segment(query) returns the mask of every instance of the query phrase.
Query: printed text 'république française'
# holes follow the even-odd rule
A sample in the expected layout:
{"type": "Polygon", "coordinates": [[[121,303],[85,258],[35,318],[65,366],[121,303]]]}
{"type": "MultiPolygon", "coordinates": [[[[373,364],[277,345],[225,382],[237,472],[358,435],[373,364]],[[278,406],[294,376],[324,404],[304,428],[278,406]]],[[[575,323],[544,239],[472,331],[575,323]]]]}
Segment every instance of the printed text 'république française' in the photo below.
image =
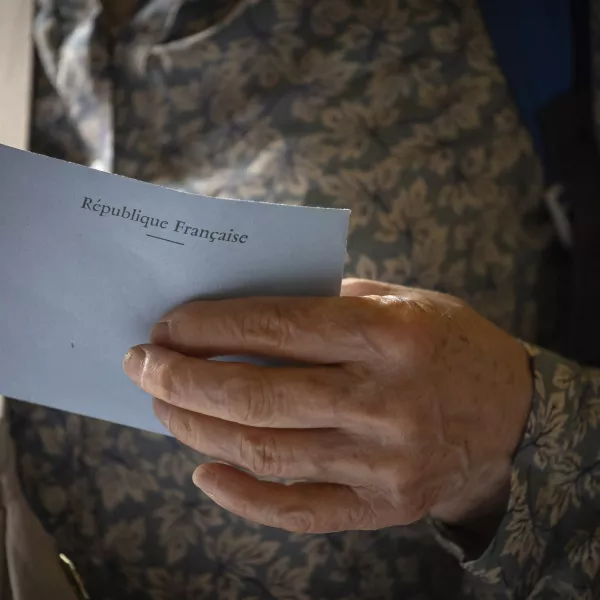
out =
{"type": "Polygon", "coordinates": [[[141,209],[131,209],[126,206],[116,207],[104,203],[100,200],[95,200],[85,196],[81,208],[95,213],[101,217],[117,217],[135,222],[147,229],[159,229],[164,231],[168,230],[179,234],[206,239],[211,242],[224,242],[244,244],[248,242],[248,235],[235,232],[232,228],[228,231],[217,231],[196,227],[180,220],[175,221],[172,225],[168,220],[164,220],[144,214],[141,209]]]}

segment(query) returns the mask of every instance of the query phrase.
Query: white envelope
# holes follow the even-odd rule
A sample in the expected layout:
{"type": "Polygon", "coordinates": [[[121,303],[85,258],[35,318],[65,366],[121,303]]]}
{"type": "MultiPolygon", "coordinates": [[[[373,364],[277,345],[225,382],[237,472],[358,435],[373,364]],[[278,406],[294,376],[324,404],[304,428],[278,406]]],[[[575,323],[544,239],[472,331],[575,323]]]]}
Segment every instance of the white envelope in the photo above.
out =
{"type": "Polygon", "coordinates": [[[349,211],[216,199],[178,192],[0,145],[0,394],[142,429],[164,433],[164,429],[152,414],[150,399],[122,374],[122,358],[129,346],[147,341],[152,325],[169,309],[192,299],[271,295],[331,296],[339,293],[344,263],[349,211]]]}

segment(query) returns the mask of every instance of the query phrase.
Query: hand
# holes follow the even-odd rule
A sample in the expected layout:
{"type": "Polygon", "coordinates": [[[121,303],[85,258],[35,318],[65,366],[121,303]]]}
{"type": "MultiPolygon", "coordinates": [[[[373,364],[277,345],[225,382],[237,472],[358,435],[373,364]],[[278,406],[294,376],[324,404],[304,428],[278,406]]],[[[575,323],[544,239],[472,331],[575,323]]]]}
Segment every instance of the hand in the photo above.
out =
{"type": "Polygon", "coordinates": [[[429,515],[454,523],[475,517],[503,500],[509,477],[511,457],[519,442],[529,410],[532,383],[527,355],[520,343],[488,322],[458,299],[438,293],[360,280],[345,280],[341,298],[266,298],[194,302],[175,310],[153,329],[152,344],[132,348],[125,358],[124,370],[143,389],[153,396],[155,414],[181,442],[209,456],[246,469],[258,476],[297,481],[291,485],[264,481],[224,464],[201,465],[194,473],[194,483],[222,507],[256,522],[294,531],[315,532],[376,528],[409,523],[429,515]],[[227,354],[270,356],[306,364],[274,368],[210,361],[206,358],[227,354]]]}

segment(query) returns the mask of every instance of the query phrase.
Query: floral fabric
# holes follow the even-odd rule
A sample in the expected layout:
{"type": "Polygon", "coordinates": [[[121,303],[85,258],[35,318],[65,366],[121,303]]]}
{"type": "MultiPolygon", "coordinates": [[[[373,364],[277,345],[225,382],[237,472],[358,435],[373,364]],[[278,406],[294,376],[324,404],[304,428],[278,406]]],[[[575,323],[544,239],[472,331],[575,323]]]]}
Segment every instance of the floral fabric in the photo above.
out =
{"type": "MultiPolygon", "coordinates": [[[[39,0],[34,30],[37,57],[31,146],[34,151],[164,185],[209,195],[353,209],[346,274],[447,291],[463,298],[492,321],[528,341],[535,340],[537,272],[550,235],[543,207],[541,172],[528,135],[518,119],[474,0],[146,0],[126,11],[128,3],[87,0],[39,0]]],[[[35,512],[64,553],[75,562],[93,599],[352,599],[525,598],[545,586],[564,599],[574,590],[589,594],[598,569],[594,471],[597,377],[543,352],[537,356],[538,392],[528,432],[516,461],[510,508],[490,550],[465,569],[437,543],[427,524],[370,532],[301,536],[253,525],[222,511],[192,485],[190,475],[202,457],[171,439],[13,401],[13,427],[24,489],[35,512]]]]}

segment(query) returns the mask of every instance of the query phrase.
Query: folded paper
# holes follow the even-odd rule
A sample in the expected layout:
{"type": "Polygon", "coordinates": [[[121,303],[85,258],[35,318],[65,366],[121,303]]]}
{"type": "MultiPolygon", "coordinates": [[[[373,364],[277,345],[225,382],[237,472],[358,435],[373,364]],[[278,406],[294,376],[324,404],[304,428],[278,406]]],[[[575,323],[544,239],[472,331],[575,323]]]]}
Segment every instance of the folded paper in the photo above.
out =
{"type": "Polygon", "coordinates": [[[210,198],[167,189],[0,145],[0,394],[150,431],[165,432],[152,413],[150,399],[122,374],[122,358],[129,346],[147,341],[153,323],[175,306],[190,300],[264,295],[337,296],[343,271],[349,211],[210,198]]]}

